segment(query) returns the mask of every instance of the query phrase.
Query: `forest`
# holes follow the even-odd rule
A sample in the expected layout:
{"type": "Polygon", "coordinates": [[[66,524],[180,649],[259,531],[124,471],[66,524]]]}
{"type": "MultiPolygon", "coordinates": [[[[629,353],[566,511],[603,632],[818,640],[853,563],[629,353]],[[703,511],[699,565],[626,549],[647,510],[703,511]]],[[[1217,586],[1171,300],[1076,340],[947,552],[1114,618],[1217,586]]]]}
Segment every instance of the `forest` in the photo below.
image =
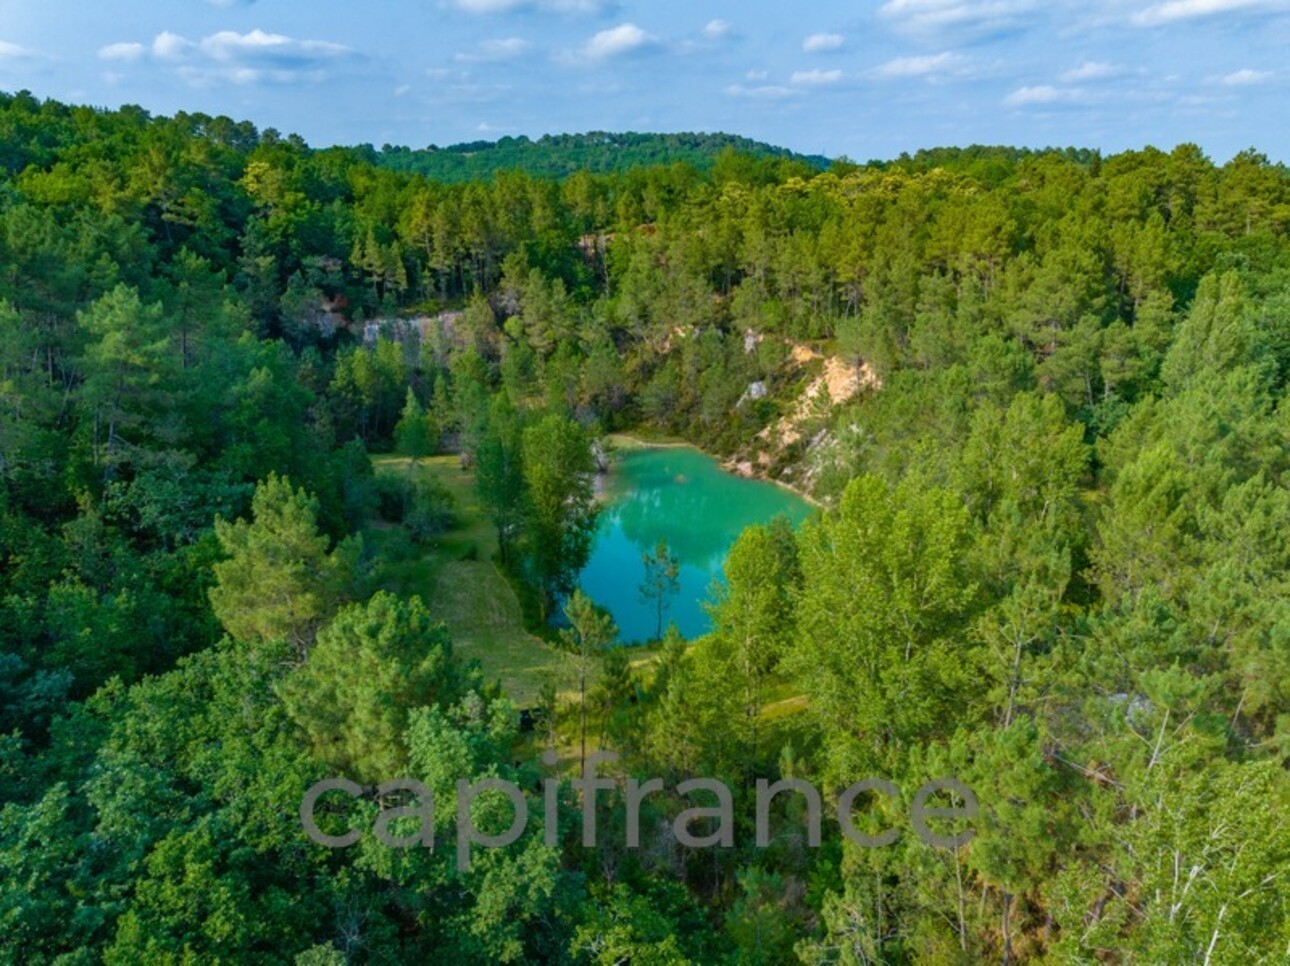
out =
{"type": "Polygon", "coordinates": [[[787,158],[821,170],[830,166],[827,157],[803,156],[750,139],[722,134],[662,134],[591,132],[579,135],[547,135],[535,140],[522,136],[419,149],[386,145],[374,158],[377,164],[394,170],[414,172],[436,181],[453,183],[484,179],[500,171],[522,171],[533,176],[562,177],[581,172],[600,174],[626,171],[636,167],[684,163],[706,172],[724,152],[758,157],[787,158]]]}
{"type": "MultiPolygon", "coordinates": [[[[459,962],[599,964],[1282,963],[1290,946],[1290,171],[1252,150],[1218,164],[1193,144],[1105,155],[1092,150],[941,149],[862,166],[725,150],[704,165],[681,161],[554,177],[508,169],[437,181],[364,147],[313,149],[300,138],[222,117],[80,107],[0,93],[0,961],[26,964],[459,962]],[[730,552],[708,635],[686,642],[674,630],[630,658],[604,612],[574,589],[594,521],[597,441],[622,430],[684,440],[798,486],[822,507],[806,524],[749,527],[730,552]],[[440,616],[397,578],[396,539],[433,546],[462,511],[459,499],[413,470],[446,455],[467,468],[532,632],[566,651],[579,683],[525,707],[460,651],[440,616]],[[455,781],[501,779],[525,789],[530,813],[544,815],[544,778],[555,777],[561,815],[553,845],[537,822],[510,848],[481,850],[461,869],[452,847],[316,846],[300,828],[305,789],[337,775],[369,791],[318,804],[325,829],[369,828],[399,797],[375,793],[379,782],[414,778],[436,793],[435,832],[453,842],[455,781]],[[827,795],[876,774],[898,789],[854,803],[860,831],[903,830],[886,848],[857,847],[826,813],[822,842],[809,841],[799,798],[777,798],[766,848],[748,826],[756,783],[801,778],[827,795]],[[740,799],[732,847],[695,849],[672,836],[683,780],[720,779],[740,799]],[[935,848],[909,830],[910,799],[927,781],[953,775],[979,800],[969,841],[935,848]],[[599,798],[600,844],[584,848],[575,775],[591,749],[617,754],[599,798]],[[622,835],[628,779],[660,777],[669,791],[646,800],[635,847],[622,835]],[[805,398],[827,364],[865,375],[845,402],[805,398]]],[[[508,825],[506,799],[480,796],[471,813],[480,829],[508,825]]]]}

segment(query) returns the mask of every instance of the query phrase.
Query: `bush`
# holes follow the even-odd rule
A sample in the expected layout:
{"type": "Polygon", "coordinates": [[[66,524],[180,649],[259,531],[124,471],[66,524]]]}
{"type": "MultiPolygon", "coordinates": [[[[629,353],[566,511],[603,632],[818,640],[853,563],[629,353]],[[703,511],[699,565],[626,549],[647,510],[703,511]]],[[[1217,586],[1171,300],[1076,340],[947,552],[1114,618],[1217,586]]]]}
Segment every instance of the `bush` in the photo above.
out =
{"type": "Polygon", "coordinates": [[[404,516],[404,525],[414,541],[423,542],[436,534],[443,532],[451,527],[454,519],[454,497],[440,482],[432,480],[418,482],[412,489],[411,503],[404,516]]]}
{"type": "Polygon", "coordinates": [[[377,511],[382,519],[390,523],[403,523],[412,506],[414,498],[414,486],[408,480],[390,475],[378,475],[374,483],[377,511]]]}

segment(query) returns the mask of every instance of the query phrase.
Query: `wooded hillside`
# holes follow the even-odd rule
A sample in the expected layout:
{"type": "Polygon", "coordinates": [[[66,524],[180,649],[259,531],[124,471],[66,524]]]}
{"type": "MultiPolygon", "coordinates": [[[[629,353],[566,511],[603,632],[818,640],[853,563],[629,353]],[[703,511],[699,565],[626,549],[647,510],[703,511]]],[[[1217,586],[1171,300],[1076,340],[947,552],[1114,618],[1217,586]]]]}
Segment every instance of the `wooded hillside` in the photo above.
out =
{"type": "MultiPolygon", "coordinates": [[[[678,163],[554,179],[511,172],[454,185],[382,166],[368,149],[321,149],[232,119],[74,107],[0,94],[0,950],[9,962],[539,962],[544,963],[1283,962],[1290,944],[1290,209],[1290,172],[1252,151],[1219,165],[1191,145],[1123,153],[950,151],[826,171],[774,157],[725,154],[710,168],[678,163]],[[710,636],[688,643],[669,633],[647,660],[626,661],[596,608],[570,592],[594,517],[592,440],[615,428],[671,433],[807,486],[829,508],[797,532],[781,524],[747,530],[731,553],[710,636]],[[453,639],[397,568],[452,523],[451,496],[414,476],[418,459],[460,453],[529,615],[567,611],[567,627],[539,629],[592,672],[574,694],[545,689],[530,733],[509,698],[454,653],[453,639]],[[303,837],[297,810],[306,787],[339,773],[365,784],[413,776],[442,796],[434,823],[443,847],[322,849],[303,837]],[[491,776],[517,782],[542,811],[540,752],[561,753],[562,818],[554,848],[538,823],[512,848],[479,851],[467,873],[455,865],[453,781],[491,776]],[[859,830],[905,829],[893,845],[866,849],[844,839],[830,813],[820,848],[806,845],[799,804],[776,808],[770,848],[754,847],[749,796],[758,779],[805,778],[830,794],[872,775],[891,780],[899,795],[866,794],[855,805],[859,830]],[[667,791],[646,802],[640,849],[622,844],[627,777],[721,778],[740,796],[734,848],[684,849],[666,823],[695,802],[667,791]],[[911,797],[925,781],[949,774],[973,788],[981,806],[969,843],[936,849],[908,832],[911,797]],[[571,778],[580,738],[618,753],[616,792],[601,792],[602,846],[585,850],[571,778]],[[844,402],[804,393],[828,368],[866,375],[844,402]],[[413,464],[406,474],[374,475],[368,453],[396,449],[413,464]]],[[[379,802],[374,795],[325,809],[328,829],[372,828],[379,802]]],[[[506,825],[506,801],[480,799],[478,820],[506,825]]]]}

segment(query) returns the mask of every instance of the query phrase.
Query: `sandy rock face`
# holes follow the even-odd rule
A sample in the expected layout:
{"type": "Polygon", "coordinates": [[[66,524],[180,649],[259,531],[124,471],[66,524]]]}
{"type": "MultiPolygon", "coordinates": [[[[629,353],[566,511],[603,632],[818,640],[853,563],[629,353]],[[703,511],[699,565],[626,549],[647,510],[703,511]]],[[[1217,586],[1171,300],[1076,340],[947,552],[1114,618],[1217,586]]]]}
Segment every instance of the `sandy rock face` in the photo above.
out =
{"type": "MultiPolygon", "coordinates": [[[[814,417],[822,415],[831,407],[841,405],[853,399],[864,389],[881,389],[881,381],[867,363],[852,365],[837,357],[826,357],[823,372],[810,383],[798,398],[792,411],[760,434],[760,438],[780,448],[790,446],[802,439],[802,426],[814,417]]],[[[808,347],[796,346],[793,351],[794,359],[798,358],[799,354],[814,359],[822,358],[808,347]]]]}

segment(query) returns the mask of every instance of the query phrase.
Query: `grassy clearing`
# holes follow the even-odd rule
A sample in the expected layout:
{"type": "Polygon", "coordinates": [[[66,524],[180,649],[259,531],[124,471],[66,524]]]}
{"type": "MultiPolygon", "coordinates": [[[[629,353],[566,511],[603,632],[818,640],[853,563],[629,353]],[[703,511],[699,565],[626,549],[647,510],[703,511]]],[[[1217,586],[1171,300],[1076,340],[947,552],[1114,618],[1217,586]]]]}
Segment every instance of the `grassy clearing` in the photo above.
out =
{"type": "Polygon", "coordinates": [[[459,656],[479,661],[487,677],[501,681],[507,695],[522,707],[532,705],[543,682],[553,674],[559,691],[569,693],[576,683],[564,655],[524,629],[519,599],[494,562],[497,539],[474,490],[474,474],[461,468],[457,457],[447,456],[423,460],[413,469],[405,457],[373,457],[376,473],[432,477],[448,488],[455,498],[456,523],[451,530],[434,538],[428,545],[406,547],[406,536],[400,528],[373,528],[367,535],[383,558],[380,585],[402,595],[420,594],[435,617],[446,623],[459,656]]]}

